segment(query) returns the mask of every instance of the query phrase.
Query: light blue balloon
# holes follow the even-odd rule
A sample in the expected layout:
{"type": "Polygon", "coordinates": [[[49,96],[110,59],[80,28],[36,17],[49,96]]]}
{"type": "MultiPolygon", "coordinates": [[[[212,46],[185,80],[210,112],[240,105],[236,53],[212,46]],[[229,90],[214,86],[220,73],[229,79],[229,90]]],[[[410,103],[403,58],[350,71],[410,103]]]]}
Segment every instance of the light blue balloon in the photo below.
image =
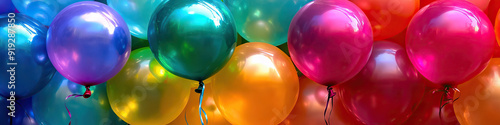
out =
{"type": "Polygon", "coordinates": [[[164,0],[108,0],[107,2],[109,6],[118,12],[123,18],[127,24],[132,35],[139,38],[143,39],[147,39],[148,27],[148,26],[151,16],[155,10],[161,2],[166,1],[164,0]]]}
{"type": "Polygon", "coordinates": [[[12,0],[13,3],[17,10],[22,13],[34,18],[35,19],[39,21],[43,24],[48,26],[49,25],[50,25],[55,16],[65,7],[69,5],[77,2],[86,1],[93,1],[91,0],[12,0]]]}
{"type": "Polygon", "coordinates": [[[33,111],[37,121],[42,125],[65,125],[70,122],[70,118],[65,107],[65,102],[72,116],[71,120],[71,125],[125,125],[126,123],[121,120],[112,110],[108,101],[106,89],[106,83],[101,84],[90,87],[92,92],[92,96],[86,99],[82,97],[76,97],[78,98],[71,97],[66,100],[65,98],[69,95],[74,94],[83,94],[85,90],[85,87],[76,83],[72,82],[64,77],[60,74],[56,73],[48,85],[33,97],[33,111]]]}
{"type": "Polygon", "coordinates": [[[290,24],[294,16],[300,8],[313,0],[224,0],[224,2],[230,10],[234,17],[236,25],[237,30],[240,35],[247,40],[251,42],[263,42],[271,44],[277,46],[287,42],[287,38],[288,30],[290,24]]]}

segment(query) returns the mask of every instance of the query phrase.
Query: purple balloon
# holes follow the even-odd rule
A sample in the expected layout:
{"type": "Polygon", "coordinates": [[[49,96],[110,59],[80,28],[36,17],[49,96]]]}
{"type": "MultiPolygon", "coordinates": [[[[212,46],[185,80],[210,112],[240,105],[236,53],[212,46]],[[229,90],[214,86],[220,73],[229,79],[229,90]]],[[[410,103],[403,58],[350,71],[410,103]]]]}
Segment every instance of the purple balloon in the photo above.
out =
{"type": "Polygon", "coordinates": [[[417,70],[427,79],[438,85],[450,87],[454,87],[472,78],[484,70],[493,54],[494,46],[496,46],[493,27],[486,14],[474,5],[464,0],[441,0],[432,3],[418,11],[409,24],[406,36],[406,46],[409,58],[417,70]]]}
{"type": "Polygon", "coordinates": [[[76,83],[87,86],[96,85],[106,81],[118,73],[127,61],[131,50],[131,38],[128,27],[120,15],[115,10],[99,2],[87,1],[72,4],[63,9],[53,20],[48,31],[47,44],[47,52],[52,63],[59,73],[68,79],[76,83]]]}
{"type": "Polygon", "coordinates": [[[328,86],[333,86],[344,82],[350,79],[360,71],[367,62],[371,52],[373,41],[373,35],[369,20],[360,8],[354,4],[346,0],[317,0],[307,4],[296,14],[291,23],[288,34],[288,45],[291,57],[294,63],[302,73],[312,80],[320,84],[328,86]]]}

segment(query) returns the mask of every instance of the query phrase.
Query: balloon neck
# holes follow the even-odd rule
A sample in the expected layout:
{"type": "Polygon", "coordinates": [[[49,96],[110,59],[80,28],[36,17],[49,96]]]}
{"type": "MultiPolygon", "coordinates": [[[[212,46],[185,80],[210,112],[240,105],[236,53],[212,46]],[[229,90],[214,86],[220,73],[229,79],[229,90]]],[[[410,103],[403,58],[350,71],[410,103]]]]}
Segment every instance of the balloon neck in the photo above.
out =
{"type": "Polygon", "coordinates": [[[86,90],[84,94],[83,95],[84,98],[89,98],[91,95],[92,94],[89,88],[91,87],[89,86],[85,86],[86,90]]]}
{"type": "Polygon", "coordinates": [[[333,98],[336,94],[337,93],[333,91],[333,87],[332,86],[328,86],[327,88],[328,94],[328,98],[333,98]]]}
{"type": "Polygon", "coordinates": [[[326,125],[329,125],[330,121],[329,123],[329,117],[331,117],[331,113],[333,109],[333,97],[337,94],[333,91],[333,87],[332,86],[328,86],[327,89],[328,93],[327,102],[325,106],[324,115],[323,117],[325,121],[326,125]],[[327,116],[327,113],[330,101],[331,101],[331,103],[330,116],[327,116]]]}
{"type": "Polygon", "coordinates": [[[202,82],[204,81],[199,81],[199,85],[197,89],[195,89],[196,94],[197,93],[201,93],[203,90],[205,86],[206,85],[202,82]]]}
{"type": "Polygon", "coordinates": [[[443,91],[443,93],[440,102],[439,117],[441,122],[443,121],[441,113],[442,113],[442,109],[448,104],[452,104],[461,97],[461,93],[457,88],[450,85],[444,85],[444,89],[442,90],[434,90],[437,91],[443,91]],[[453,95],[451,91],[450,93],[450,90],[454,92],[455,93],[459,94],[457,98],[453,98],[453,95]]]}

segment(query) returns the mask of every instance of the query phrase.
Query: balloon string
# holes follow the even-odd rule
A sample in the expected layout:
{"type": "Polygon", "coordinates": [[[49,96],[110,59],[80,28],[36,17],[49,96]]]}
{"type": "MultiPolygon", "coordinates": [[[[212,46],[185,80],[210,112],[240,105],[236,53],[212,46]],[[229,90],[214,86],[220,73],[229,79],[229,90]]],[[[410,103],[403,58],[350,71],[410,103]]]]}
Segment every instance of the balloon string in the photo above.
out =
{"type": "Polygon", "coordinates": [[[327,89],[328,93],[327,102],[325,106],[324,114],[324,118],[326,125],[329,125],[330,121],[331,114],[333,110],[333,98],[336,94],[337,93],[333,92],[333,90],[332,86],[328,86],[327,89]],[[327,121],[326,117],[327,119],[326,115],[327,116],[326,114],[328,110],[328,107],[330,103],[330,99],[332,101],[331,103],[331,107],[328,119],[327,121]]]}
{"type": "Polygon", "coordinates": [[[187,111],[185,109],[185,115],[184,116],[186,124],[189,125],[188,121],[187,120],[187,111]]]}
{"type": "Polygon", "coordinates": [[[79,94],[74,94],[68,95],[65,99],[65,107],[67,111],[70,118],[70,120],[69,125],[71,125],[71,118],[72,116],[67,106],[67,102],[68,98],[72,97],[77,98],[77,97],[81,97],[83,96],[85,98],[89,98],[91,96],[91,92],[89,88],[91,87],[89,86],[84,87],[86,88],[86,90],[84,94],[83,95],[79,94]]]}
{"type": "Polygon", "coordinates": [[[458,100],[461,96],[461,92],[457,89],[459,88],[452,88],[452,89],[454,92],[459,94],[460,95],[456,98],[454,100],[451,94],[453,93],[450,92],[450,88],[452,87],[448,86],[445,86],[444,90],[442,90],[443,92],[443,94],[440,101],[439,116],[441,124],[443,124],[442,113],[442,109],[448,104],[453,103],[458,100]],[[445,102],[444,104],[442,103],[445,102]],[[446,95],[446,99],[445,97],[446,95]]]}
{"type": "Polygon", "coordinates": [[[195,92],[200,93],[199,102],[199,114],[201,122],[202,125],[204,125],[204,120],[202,115],[202,111],[205,117],[206,122],[208,125],[208,118],[206,113],[203,109],[202,106],[202,102],[205,89],[205,83],[204,85],[203,81],[199,81],[199,86],[195,91],[195,92]]]}

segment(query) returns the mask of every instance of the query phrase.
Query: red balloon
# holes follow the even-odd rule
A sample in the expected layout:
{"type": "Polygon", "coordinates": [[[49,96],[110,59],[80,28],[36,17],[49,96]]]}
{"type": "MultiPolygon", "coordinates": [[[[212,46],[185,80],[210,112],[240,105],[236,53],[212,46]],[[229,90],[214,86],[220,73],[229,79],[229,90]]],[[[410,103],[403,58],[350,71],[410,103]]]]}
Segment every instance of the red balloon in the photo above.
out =
{"type": "MultiPolygon", "coordinates": [[[[480,9],[481,9],[481,10],[486,12],[487,8],[488,10],[488,6],[490,3],[491,5],[490,0],[465,0],[475,5],[480,9]]],[[[437,1],[439,0],[421,0],[421,6],[422,8],[427,5],[428,5],[433,2],[437,1]]]]}
{"type": "Polygon", "coordinates": [[[491,22],[492,22],[493,24],[496,19],[497,14],[500,8],[500,0],[490,0],[490,3],[487,10],[488,10],[487,13],[488,16],[491,22]]]}
{"type": "MultiPolygon", "coordinates": [[[[420,104],[416,109],[415,111],[410,117],[404,124],[405,125],[429,125],[433,124],[452,125],[460,125],[455,115],[453,105],[451,104],[446,105],[442,110],[442,122],[439,116],[440,101],[443,93],[441,92],[433,92],[437,89],[436,88],[430,87],[426,87],[426,90],[423,98],[420,104]]],[[[453,96],[453,92],[451,96],[452,98],[453,96]]]]}
{"type": "Polygon", "coordinates": [[[421,81],[421,78],[408,59],[406,52],[404,48],[394,43],[385,41],[374,42],[373,52],[366,66],[354,78],[343,84],[339,84],[339,94],[340,98],[347,110],[354,114],[361,121],[366,124],[381,124],[385,125],[390,124],[400,124],[407,120],[412,113],[414,107],[418,105],[424,94],[425,86],[421,81]]]}
{"type": "Polygon", "coordinates": [[[394,36],[403,31],[406,27],[415,13],[421,8],[419,7],[420,1],[418,0],[350,0],[363,10],[363,11],[367,16],[370,21],[373,30],[374,40],[383,40],[394,36]]]}
{"type": "Polygon", "coordinates": [[[354,4],[346,0],[315,0],[302,7],[295,15],[290,25],[288,35],[288,46],[292,60],[299,70],[306,76],[317,83],[327,86],[333,86],[344,82],[356,75],[366,63],[369,57],[372,48],[373,40],[372,30],[368,19],[364,13],[354,4]]]}
{"type": "Polygon", "coordinates": [[[403,48],[405,47],[405,43],[406,31],[408,29],[403,29],[405,30],[396,35],[386,40],[389,41],[394,42],[403,47],[403,48]]]}
{"type": "Polygon", "coordinates": [[[496,45],[495,46],[494,53],[493,57],[495,58],[499,58],[500,56],[500,46],[496,45]]]}
{"type": "Polygon", "coordinates": [[[426,78],[432,82],[441,86],[454,87],[472,78],[481,72],[487,65],[493,54],[493,49],[496,44],[495,37],[492,25],[485,14],[471,3],[461,0],[442,0],[432,3],[428,6],[421,9],[413,18],[407,30],[406,43],[407,52],[410,59],[417,70],[426,78]]]}
{"type": "MultiPolygon", "coordinates": [[[[324,86],[318,84],[304,76],[300,77],[300,87],[298,99],[292,111],[289,115],[280,125],[320,125],[325,124],[324,117],[323,115],[326,104],[328,92],[326,91],[324,86]]],[[[361,125],[361,123],[351,114],[347,112],[337,95],[333,99],[333,108],[329,107],[328,110],[332,110],[332,113],[329,119],[332,125],[361,125]]],[[[333,89],[334,90],[338,89],[335,86],[333,89]]],[[[326,115],[329,116],[329,114],[326,115]]]]}

